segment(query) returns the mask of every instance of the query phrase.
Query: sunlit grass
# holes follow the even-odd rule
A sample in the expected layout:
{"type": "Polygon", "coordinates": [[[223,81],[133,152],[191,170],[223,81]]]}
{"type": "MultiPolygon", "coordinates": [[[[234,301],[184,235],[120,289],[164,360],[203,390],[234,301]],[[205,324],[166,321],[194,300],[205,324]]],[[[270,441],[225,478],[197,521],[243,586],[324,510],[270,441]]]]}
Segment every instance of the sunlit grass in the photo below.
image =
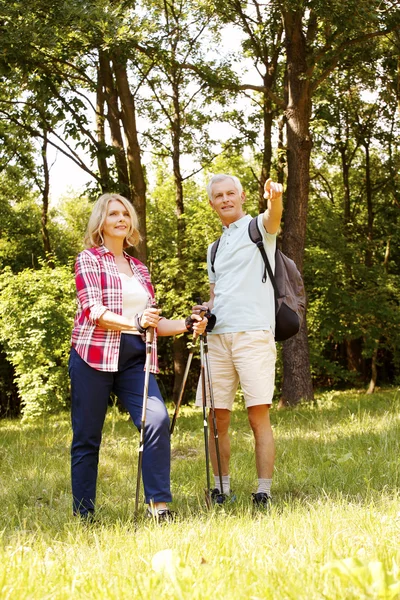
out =
{"type": "Polygon", "coordinates": [[[69,475],[70,424],[66,414],[31,425],[9,420],[0,421],[0,599],[135,598],[156,598],[317,599],[400,598],[400,499],[399,495],[400,393],[392,389],[368,396],[354,392],[321,395],[315,404],[282,411],[273,410],[272,419],[277,447],[276,471],[273,486],[274,506],[269,514],[254,512],[250,497],[256,481],[252,438],[243,407],[232,414],[232,485],[238,498],[235,504],[208,512],[203,498],[206,481],[201,413],[192,408],[183,407],[172,441],[174,510],[180,515],[176,523],[160,527],[144,520],[142,512],[137,524],[133,520],[138,438],[128,418],[111,409],[106,420],[100,462],[97,505],[99,521],[87,527],[72,517],[69,475]]]}

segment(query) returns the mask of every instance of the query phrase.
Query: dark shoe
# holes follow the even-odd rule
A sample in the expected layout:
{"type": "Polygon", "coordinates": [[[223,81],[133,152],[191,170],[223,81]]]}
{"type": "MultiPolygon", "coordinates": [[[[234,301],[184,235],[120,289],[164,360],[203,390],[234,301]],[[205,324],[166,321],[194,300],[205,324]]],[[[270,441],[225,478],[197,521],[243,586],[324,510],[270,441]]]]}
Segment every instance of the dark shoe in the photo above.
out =
{"type": "Polygon", "coordinates": [[[155,521],[158,523],[172,522],[176,520],[176,512],[172,511],[167,508],[161,509],[153,509],[153,512],[149,507],[146,513],[146,517],[155,521]]]}
{"type": "Polygon", "coordinates": [[[272,503],[272,499],[271,496],[264,492],[260,492],[258,493],[253,493],[252,496],[253,504],[258,507],[266,508],[270,508],[272,503]]]}
{"type": "Polygon", "coordinates": [[[225,502],[230,503],[236,501],[236,497],[231,491],[230,494],[221,493],[218,488],[214,488],[211,492],[211,500],[213,504],[223,505],[225,502]]]}
{"type": "Polygon", "coordinates": [[[98,518],[91,514],[88,516],[78,516],[78,518],[80,525],[88,530],[90,530],[96,528],[101,523],[98,518]]]}
{"type": "Polygon", "coordinates": [[[83,523],[88,524],[92,524],[96,522],[96,518],[93,511],[86,511],[88,512],[84,512],[80,513],[80,512],[74,514],[74,516],[78,518],[83,523]]]}

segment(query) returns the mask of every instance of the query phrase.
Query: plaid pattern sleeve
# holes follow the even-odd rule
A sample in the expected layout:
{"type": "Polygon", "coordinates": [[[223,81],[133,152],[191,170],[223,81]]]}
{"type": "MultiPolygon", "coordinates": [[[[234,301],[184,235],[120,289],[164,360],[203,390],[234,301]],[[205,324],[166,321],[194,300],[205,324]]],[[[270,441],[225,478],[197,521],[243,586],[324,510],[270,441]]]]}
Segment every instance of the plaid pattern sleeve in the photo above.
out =
{"type": "Polygon", "coordinates": [[[113,308],[104,306],[103,299],[101,268],[100,264],[94,254],[88,251],[84,251],[78,255],[75,265],[75,278],[78,301],[82,311],[85,315],[91,324],[96,325],[98,320],[107,309],[113,310],[113,308]]]}
{"type": "MultiPolygon", "coordinates": [[[[123,301],[122,296],[122,286],[114,255],[103,246],[85,250],[78,255],[75,266],[75,276],[78,306],[71,341],[72,345],[84,361],[96,370],[114,372],[118,370],[119,349],[121,333],[117,331],[104,329],[98,326],[98,320],[107,309],[122,316],[123,301]]],[[[139,279],[147,291],[149,296],[148,305],[152,303],[154,292],[148,271],[143,264],[128,256],[134,275],[139,279]]],[[[150,371],[154,374],[158,372],[156,336],[154,336],[151,359],[150,371]]]]}

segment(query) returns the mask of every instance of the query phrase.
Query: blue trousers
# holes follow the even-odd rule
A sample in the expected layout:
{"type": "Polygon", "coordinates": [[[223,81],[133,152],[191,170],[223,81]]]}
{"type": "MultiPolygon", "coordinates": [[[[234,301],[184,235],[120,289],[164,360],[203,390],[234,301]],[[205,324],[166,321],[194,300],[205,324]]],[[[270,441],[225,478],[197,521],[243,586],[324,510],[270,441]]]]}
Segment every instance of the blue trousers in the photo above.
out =
{"type": "MultiPolygon", "coordinates": [[[[118,372],[106,372],[97,370],[91,367],[72,348],[69,361],[69,373],[71,381],[71,412],[73,435],[71,450],[71,471],[74,514],[86,515],[94,511],[99,454],[103,427],[110,395],[113,391],[129,413],[135,426],[140,430],[143,400],[144,380],[145,344],[139,335],[121,334],[118,372]]],[[[145,427],[142,473],[146,502],[170,502],[172,498],[170,490],[170,451],[169,416],[154,376],[150,374],[145,427]]]]}

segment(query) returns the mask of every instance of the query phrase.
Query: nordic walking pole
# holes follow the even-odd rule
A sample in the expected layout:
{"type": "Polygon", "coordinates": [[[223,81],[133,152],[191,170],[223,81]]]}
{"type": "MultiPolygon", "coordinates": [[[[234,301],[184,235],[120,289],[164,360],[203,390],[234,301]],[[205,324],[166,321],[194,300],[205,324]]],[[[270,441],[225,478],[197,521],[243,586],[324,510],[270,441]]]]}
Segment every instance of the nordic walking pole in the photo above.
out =
{"type": "Polygon", "coordinates": [[[214,437],[214,441],[217,460],[218,474],[219,475],[220,489],[221,494],[223,494],[222,472],[221,463],[221,459],[219,445],[219,440],[216,419],[214,398],[211,377],[209,361],[208,348],[208,344],[207,335],[205,334],[203,342],[204,349],[203,350],[204,354],[205,366],[207,373],[208,384],[210,400],[210,412],[212,417],[214,437]]]}
{"type": "Polygon", "coordinates": [[[171,422],[170,431],[170,435],[173,434],[180,407],[182,401],[186,383],[193,356],[196,338],[195,339],[194,335],[190,345],[188,357],[186,366],[181,386],[173,417],[171,422]]]}
{"type": "MultiPolygon", "coordinates": [[[[154,334],[154,328],[148,327],[146,334],[146,350],[145,373],[143,400],[141,422],[139,447],[136,490],[135,503],[135,517],[137,516],[139,503],[139,498],[143,455],[145,431],[146,412],[147,408],[148,391],[150,372],[150,368],[152,345],[154,334]]],[[[157,306],[152,305],[152,309],[157,306]]]]}
{"type": "MultiPolygon", "coordinates": [[[[206,497],[206,503],[208,508],[211,508],[210,487],[209,451],[208,442],[208,424],[206,406],[206,400],[207,396],[206,391],[206,377],[205,372],[207,369],[207,376],[210,399],[210,411],[212,415],[215,448],[217,460],[217,465],[220,484],[220,492],[223,494],[221,460],[220,455],[218,434],[216,421],[214,400],[208,356],[208,347],[207,332],[204,332],[200,337],[201,374],[202,393],[203,403],[203,413],[204,435],[205,445],[206,467],[207,484],[206,497]]],[[[203,305],[200,296],[197,300],[199,305],[203,305]]]]}
{"type": "Polygon", "coordinates": [[[206,400],[206,379],[205,372],[204,349],[204,333],[200,337],[200,347],[201,369],[202,402],[203,418],[204,441],[205,445],[206,474],[206,479],[207,487],[205,491],[205,496],[207,508],[211,509],[210,484],[210,461],[209,457],[208,436],[208,428],[206,400]]]}
{"type": "MultiPolygon", "coordinates": [[[[189,349],[189,353],[185,370],[178,398],[175,409],[170,428],[170,435],[172,435],[174,430],[180,407],[182,401],[186,383],[194,352],[195,344],[197,337],[194,333],[189,349]]],[[[200,316],[203,317],[206,311],[200,312],[200,316]]]]}

